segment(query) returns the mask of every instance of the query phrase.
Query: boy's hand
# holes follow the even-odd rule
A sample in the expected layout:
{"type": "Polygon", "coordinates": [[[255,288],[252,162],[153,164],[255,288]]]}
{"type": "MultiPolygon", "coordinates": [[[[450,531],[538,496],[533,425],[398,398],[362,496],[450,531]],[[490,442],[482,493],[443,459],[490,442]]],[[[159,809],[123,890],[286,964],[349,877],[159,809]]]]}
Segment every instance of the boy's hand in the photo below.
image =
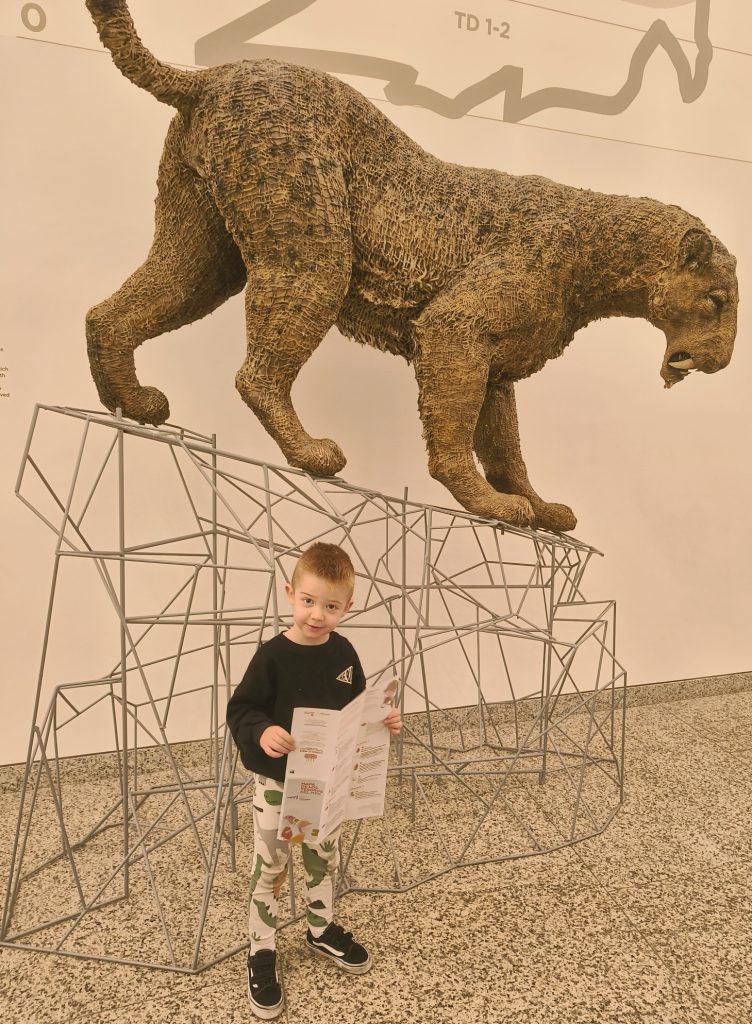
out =
{"type": "Polygon", "coordinates": [[[401,731],[402,727],[402,720],[399,708],[392,708],[384,719],[383,721],[389,730],[390,734],[395,735],[401,731]]]}
{"type": "Polygon", "coordinates": [[[264,752],[269,756],[275,758],[284,756],[295,748],[295,744],[291,735],[279,726],[274,725],[267,728],[260,737],[259,744],[264,752]]]}

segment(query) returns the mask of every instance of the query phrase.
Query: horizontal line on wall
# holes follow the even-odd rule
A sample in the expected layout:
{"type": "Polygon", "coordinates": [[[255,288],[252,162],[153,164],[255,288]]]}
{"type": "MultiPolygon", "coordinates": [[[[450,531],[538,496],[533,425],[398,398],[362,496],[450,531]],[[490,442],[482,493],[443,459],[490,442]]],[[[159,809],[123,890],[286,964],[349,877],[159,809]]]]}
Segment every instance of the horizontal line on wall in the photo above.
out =
{"type": "MultiPolygon", "coordinates": [[[[612,22],[545,7],[530,3],[526,0],[507,0],[507,2],[516,3],[581,19],[645,34],[647,29],[612,22]]],[[[93,47],[89,47],[42,38],[36,35],[15,35],[17,39],[66,47],[97,53],[106,53],[107,51],[93,47]]],[[[713,44],[713,51],[735,54],[752,58],[752,52],[740,50],[713,44]]],[[[199,66],[172,61],[160,56],[160,59],[177,67],[188,69],[199,70],[199,66]]],[[[696,40],[675,36],[677,41],[697,46],[696,40]]]]}
{"type": "MultiPolygon", "coordinates": [[[[110,53],[105,49],[86,46],[48,39],[37,36],[16,35],[15,37],[6,37],[9,38],[15,38],[19,40],[73,49],[96,54],[112,59],[110,53]]],[[[165,58],[159,58],[163,63],[167,63],[172,66],[188,70],[203,70],[199,66],[172,61],[165,58]]]]}
{"type": "MultiPolygon", "coordinates": [[[[573,12],[566,11],[525,0],[506,0],[507,3],[528,7],[565,16],[640,33],[644,35],[649,28],[628,25],[573,12]]],[[[731,53],[748,57],[752,57],[752,53],[713,44],[714,51],[731,53]]],[[[696,46],[698,42],[694,39],[674,35],[677,41],[696,46]]]]}
{"type": "MultiPolygon", "coordinates": [[[[537,125],[522,121],[516,122],[509,122],[487,115],[480,115],[469,112],[464,117],[491,121],[498,124],[568,135],[584,138],[674,153],[715,159],[746,164],[752,164],[752,159],[731,156],[722,154],[688,150],[684,149],[637,141],[547,126],[537,125]]],[[[373,102],[389,102],[368,97],[373,102]]]]}
{"type": "MultiPolygon", "coordinates": [[[[577,13],[563,10],[531,2],[531,0],[506,0],[507,3],[523,6],[578,19],[641,33],[644,34],[649,30],[647,28],[628,25],[577,13]]],[[[682,37],[676,36],[677,41],[696,44],[695,39],[686,39],[682,37]]]]}
{"type": "MultiPolygon", "coordinates": [[[[531,124],[524,122],[507,122],[500,118],[495,118],[489,115],[481,115],[470,112],[463,116],[502,124],[514,124],[519,127],[620,144],[680,154],[714,159],[745,164],[752,164],[752,160],[723,154],[689,150],[588,133],[531,124]]],[[[17,39],[81,50],[109,57],[108,51],[27,36],[18,35],[17,39]]],[[[199,66],[165,61],[173,66],[188,70],[202,70],[199,66]]],[[[371,102],[392,105],[383,97],[367,97],[371,102]]],[[[522,0],[512,0],[512,2],[522,2],[522,0]]],[[[738,53],[743,51],[727,51],[738,53]]],[[[745,57],[752,55],[744,53],[745,57]]]]}

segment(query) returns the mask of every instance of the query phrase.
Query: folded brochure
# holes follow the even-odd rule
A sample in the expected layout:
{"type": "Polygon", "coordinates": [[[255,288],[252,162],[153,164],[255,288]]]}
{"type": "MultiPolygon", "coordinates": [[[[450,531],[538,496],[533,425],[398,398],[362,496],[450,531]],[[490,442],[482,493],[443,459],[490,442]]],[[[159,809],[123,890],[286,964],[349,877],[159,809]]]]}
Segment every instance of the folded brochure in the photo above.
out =
{"type": "Polygon", "coordinates": [[[396,677],[385,684],[380,683],[366,689],[341,710],[299,707],[294,710],[291,729],[296,748],[288,755],[278,834],[280,839],[318,843],[334,832],[343,821],[383,815],[389,754],[390,732],[382,722],[396,698],[398,683],[396,677]]]}

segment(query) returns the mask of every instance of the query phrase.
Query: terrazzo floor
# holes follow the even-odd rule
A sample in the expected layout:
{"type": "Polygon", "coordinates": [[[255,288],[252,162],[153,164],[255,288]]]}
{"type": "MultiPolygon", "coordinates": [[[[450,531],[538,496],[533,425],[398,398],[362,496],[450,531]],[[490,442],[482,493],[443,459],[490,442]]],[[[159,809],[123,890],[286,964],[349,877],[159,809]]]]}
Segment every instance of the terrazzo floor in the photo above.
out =
{"type": "MultiPolygon", "coordinates": [[[[683,698],[674,687],[668,700],[630,706],[627,716],[627,784],[625,804],[602,835],[551,854],[457,870],[399,895],[347,894],[337,918],[368,945],[376,962],[370,974],[349,978],[304,949],[302,923],[282,929],[278,943],[288,1004],[279,1021],[325,1024],[455,1024],[746,1024],[752,1017],[752,690],[683,698]]],[[[0,948],[0,1021],[22,1024],[229,1024],[252,1020],[245,993],[245,954],[238,954],[196,976],[0,948]]],[[[0,791],[0,877],[5,887],[19,794],[0,791]]],[[[91,783],[79,785],[82,804],[92,799],[91,783]]],[[[118,927],[116,913],[108,918],[108,928],[118,927]]]]}

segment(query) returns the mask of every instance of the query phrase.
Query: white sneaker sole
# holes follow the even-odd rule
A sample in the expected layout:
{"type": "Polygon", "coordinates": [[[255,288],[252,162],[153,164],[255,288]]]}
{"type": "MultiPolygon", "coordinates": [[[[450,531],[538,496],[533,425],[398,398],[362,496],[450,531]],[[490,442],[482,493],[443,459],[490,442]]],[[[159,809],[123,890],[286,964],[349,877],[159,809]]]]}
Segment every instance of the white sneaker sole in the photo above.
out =
{"type": "Polygon", "coordinates": [[[280,1015],[284,1009],[284,993],[280,1002],[276,1005],[272,1007],[267,1007],[261,1006],[253,1001],[250,990],[250,985],[247,989],[250,1006],[254,1015],[261,1019],[269,1020],[274,1019],[280,1015]]]}

